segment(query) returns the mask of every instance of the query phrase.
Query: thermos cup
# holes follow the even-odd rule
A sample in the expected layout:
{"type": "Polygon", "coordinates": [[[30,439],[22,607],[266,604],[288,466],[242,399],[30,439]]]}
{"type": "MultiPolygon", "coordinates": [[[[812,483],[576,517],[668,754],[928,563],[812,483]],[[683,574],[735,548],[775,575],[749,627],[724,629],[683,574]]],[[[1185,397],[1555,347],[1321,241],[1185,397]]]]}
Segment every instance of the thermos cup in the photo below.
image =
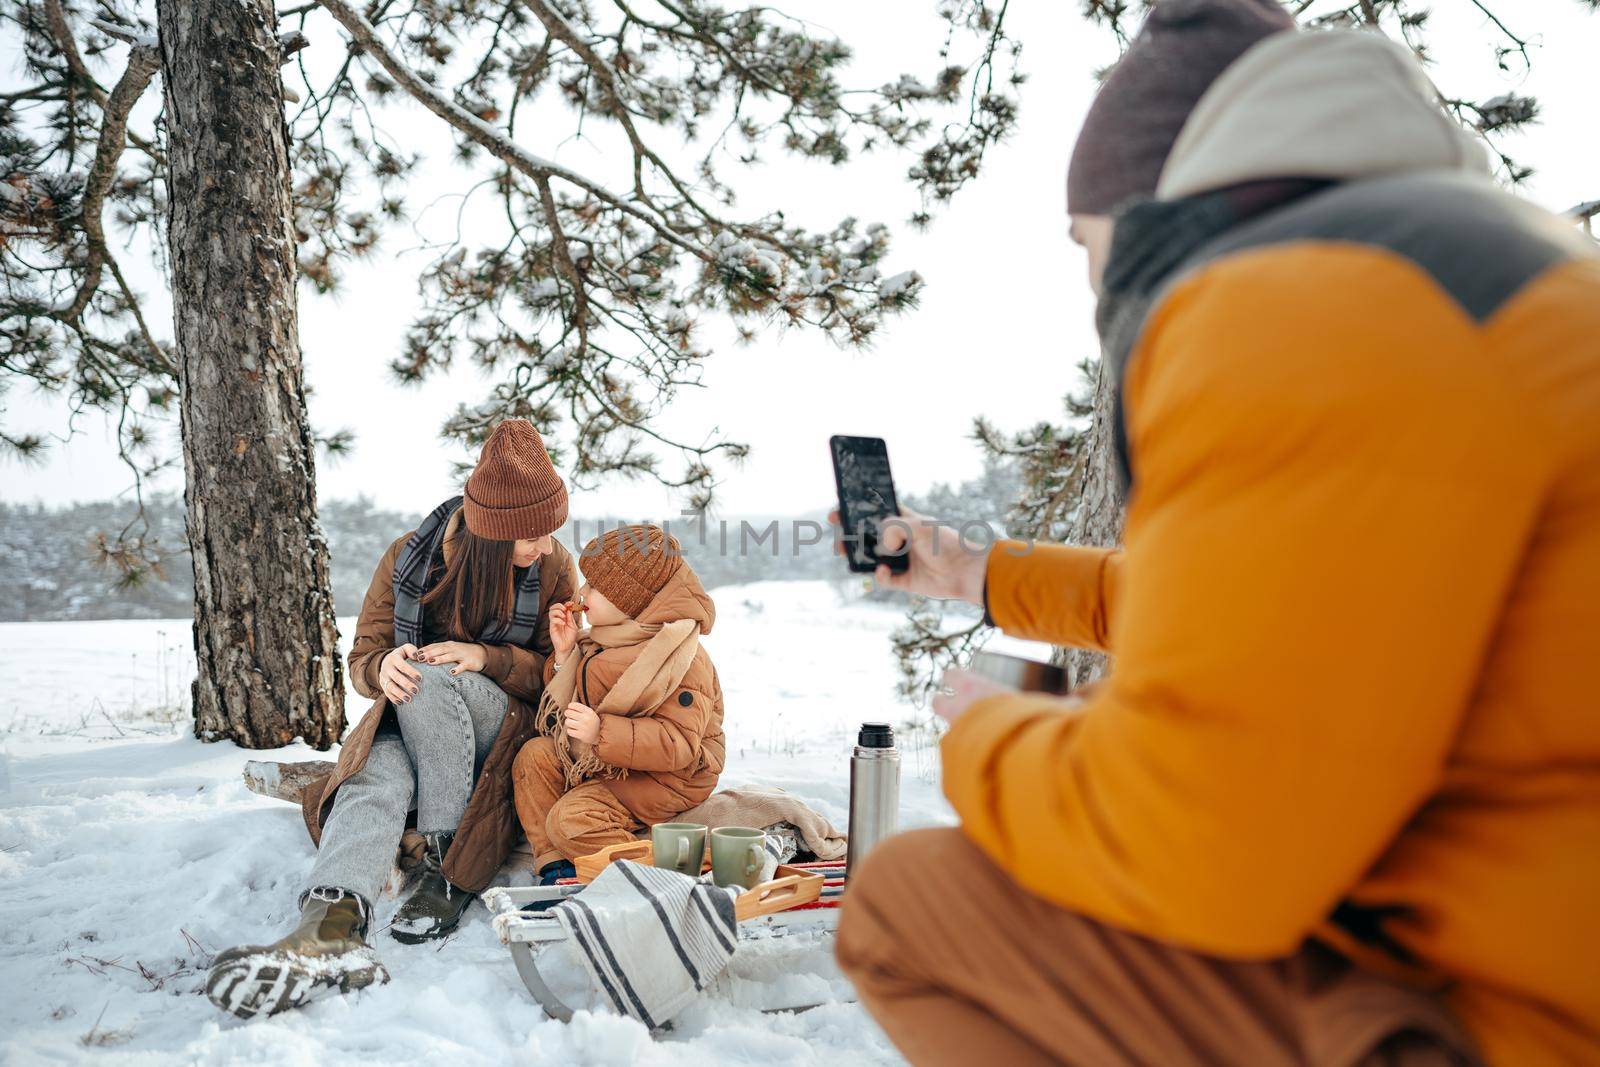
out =
{"type": "Polygon", "coordinates": [[[851,869],[881,840],[897,831],[901,757],[895,747],[892,729],[888,723],[868,722],[861,726],[851,762],[847,870],[851,869]]]}
{"type": "Polygon", "coordinates": [[[979,651],[973,655],[967,668],[970,672],[1016,690],[1064,695],[1070,692],[1071,687],[1064,668],[1054,664],[988,651],[979,651]]]}

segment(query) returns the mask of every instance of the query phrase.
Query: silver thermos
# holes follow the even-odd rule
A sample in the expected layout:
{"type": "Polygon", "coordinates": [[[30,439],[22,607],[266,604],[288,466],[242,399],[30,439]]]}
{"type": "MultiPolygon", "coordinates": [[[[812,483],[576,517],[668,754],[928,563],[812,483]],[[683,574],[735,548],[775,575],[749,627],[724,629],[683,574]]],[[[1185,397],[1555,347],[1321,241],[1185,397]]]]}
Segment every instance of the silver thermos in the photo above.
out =
{"type": "Polygon", "coordinates": [[[900,755],[895,747],[892,727],[887,723],[869,722],[862,724],[851,761],[847,869],[853,868],[879,841],[897,832],[900,773],[900,755]]]}

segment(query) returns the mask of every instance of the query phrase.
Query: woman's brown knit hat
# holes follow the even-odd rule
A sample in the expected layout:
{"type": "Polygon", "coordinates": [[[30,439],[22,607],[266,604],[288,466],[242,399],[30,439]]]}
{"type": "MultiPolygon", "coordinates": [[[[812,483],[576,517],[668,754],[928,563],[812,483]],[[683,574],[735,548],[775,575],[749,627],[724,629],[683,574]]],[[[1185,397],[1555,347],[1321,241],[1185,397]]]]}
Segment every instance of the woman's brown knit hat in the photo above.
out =
{"type": "Polygon", "coordinates": [[[527,420],[513,419],[500,422],[484,445],[478,462],[465,486],[464,513],[467,530],[483,538],[506,541],[541,538],[557,530],[567,520],[568,500],[564,483],[554,468],[538,433],[527,420]]]}
{"type": "Polygon", "coordinates": [[[608,531],[590,541],[580,554],[579,567],[589,584],[626,615],[637,617],[684,564],[680,544],[673,536],[655,525],[630,525],[608,531]]]}

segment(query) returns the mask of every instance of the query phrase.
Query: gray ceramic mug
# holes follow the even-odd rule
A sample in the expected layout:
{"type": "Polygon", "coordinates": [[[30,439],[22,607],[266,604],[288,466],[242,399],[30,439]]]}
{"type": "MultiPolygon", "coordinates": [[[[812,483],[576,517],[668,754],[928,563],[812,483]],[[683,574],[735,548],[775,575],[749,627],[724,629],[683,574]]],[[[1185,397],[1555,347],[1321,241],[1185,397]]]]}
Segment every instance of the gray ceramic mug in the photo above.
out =
{"type": "Polygon", "coordinates": [[[660,868],[669,869],[697,878],[701,872],[706,844],[707,828],[704,824],[684,823],[662,823],[654,826],[651,831],[653,851],[653,865],[660,868]]]}
{"type": "Polygon", "coordinates": [[[713,882],[720,887],[738,886],[748,889],[759,883],[766,858],[764,832],[759,829],[743,827],[721,827],[710,831],[713,882]]]}

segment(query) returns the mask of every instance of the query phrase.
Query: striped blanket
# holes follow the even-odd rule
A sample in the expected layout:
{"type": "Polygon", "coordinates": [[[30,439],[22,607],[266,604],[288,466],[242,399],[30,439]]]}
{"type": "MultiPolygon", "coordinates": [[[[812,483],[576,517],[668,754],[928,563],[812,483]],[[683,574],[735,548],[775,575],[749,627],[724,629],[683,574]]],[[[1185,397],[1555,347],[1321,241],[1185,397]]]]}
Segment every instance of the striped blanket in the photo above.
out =
{"type": "Polygon", "coordinates": [[[738,938],[734,904],[738,889],[718,887],[666,869],[620,860],[607,867],[581,894],[569,898],[552,910],[573,943],[592,983],[603,991],[617,1012],[639,1020],[653,1030],[665,1025],[725,969],[734,952],[738,938]]]}

